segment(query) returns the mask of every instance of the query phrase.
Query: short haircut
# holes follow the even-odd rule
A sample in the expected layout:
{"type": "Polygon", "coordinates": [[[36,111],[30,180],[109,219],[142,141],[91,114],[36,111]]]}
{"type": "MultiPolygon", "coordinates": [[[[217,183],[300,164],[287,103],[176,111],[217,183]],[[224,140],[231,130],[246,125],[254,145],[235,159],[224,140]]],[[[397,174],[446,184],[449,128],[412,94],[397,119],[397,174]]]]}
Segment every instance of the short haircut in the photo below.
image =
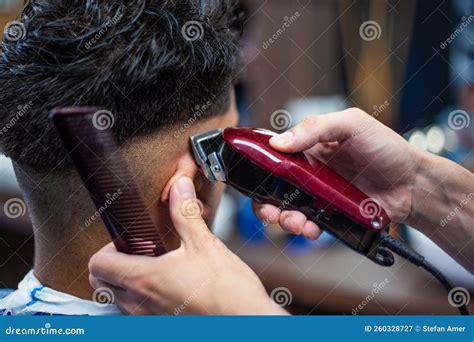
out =
{"type": "Polygon", "coordinates": [[[16,161],[39,170],[69,165],[67,154],[48,118],[49,111],[55,107],[78,106],[94,106],[110,110],[114,116],[114,131],[120,144],[133,136],[154,132],[190,120],[197,107],[205,105],[206,111],[200,114],[199,120],[225,113],[229,105],[231,85],[240,67],[238,42],[243,29],[244,13],[236,0],[129,0],[106,1],[86,0],[32,0],[27,3],[19,20],[10,23],[4,38],[0,63],[0,151],[16,161]]]}

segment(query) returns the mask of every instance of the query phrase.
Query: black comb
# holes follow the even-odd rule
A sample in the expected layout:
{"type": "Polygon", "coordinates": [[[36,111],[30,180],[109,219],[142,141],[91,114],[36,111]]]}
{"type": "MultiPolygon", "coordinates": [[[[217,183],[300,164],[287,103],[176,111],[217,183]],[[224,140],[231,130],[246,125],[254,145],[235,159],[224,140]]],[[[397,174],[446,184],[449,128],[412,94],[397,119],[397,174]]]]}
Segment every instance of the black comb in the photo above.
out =
{"type": "Polygon", "coordinates": [[[57,129],[66,149],[93,201],[118,251],[129,254],[152,256],[158,256],[164,254],[166,250],[161,240],[156,227],[148,211],[136,185],[121,156],[116,139],[111,129],[114,119],[111,112],[91,107],[78,107],[56,109],[51,112],[50,118],[57,129]]]}

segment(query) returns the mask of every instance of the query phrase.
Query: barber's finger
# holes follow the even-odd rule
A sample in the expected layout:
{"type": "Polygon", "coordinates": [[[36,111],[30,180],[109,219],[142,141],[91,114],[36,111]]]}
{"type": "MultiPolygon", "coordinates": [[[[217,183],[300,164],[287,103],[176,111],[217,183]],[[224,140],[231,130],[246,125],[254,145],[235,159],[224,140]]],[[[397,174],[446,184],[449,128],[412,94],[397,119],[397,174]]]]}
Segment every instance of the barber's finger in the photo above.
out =
{"type": "Polygon", "coordinates": [[[332,156],[340,150],[341,144],[337,142],[333,142],[331,143],[323,143],[317,144],[314,148],[310,150],[311,154],[315,155],[321,159],[318,160],[325,160],[332,157],[332,156]]]}
{"type": "Polygon", "coordinates": [[[117,248],[115,246],[113,242],[110,242],[99,250],[100,253],[115,253],[117,252],[117,248]]]}
{"type": "Polygon", "coordinates": [[[107,304],[111,304],[111,303],[115,302],[115,299],[120,293],[125,295],[126,291],[124,289],[103,281],[90,274],[89,277],[89,281],[90,285],[95,289],[92,296],[92,300],[99,303],[103,303],[107,302],[107,304]]]}
{"type": "Polygon", "coordinates": [[[292,234],[299,235],[303,234],[306,237],[313,240],[319,237],[321,231],[319,227],[313,222],[308,220],[306,216],[300,212],[296,211],[283,211],[280,216],[280,226],[286,231],[292,234]]]}
{"type": "Polygon", "coordinates": [[[92,276],[91,275],[90,280],[91,285],[95,288],[92,300],[100,304],[111,304],[113,303],[117,305],[123,313],[137,315],[146,313],[144,310],[140,310],[141,306],[146,300],[132,292],[127,291],[123,289],[117,287],[109,283],[103,282],[92,276]]]}
{"type": "Polygon", "coordinates": [[[151,261],[151,257],[139,256],[132,256],[121,253],[116,250],[112,243],[104,247],[89,260],[89,271],[92,276],[100,280],[111,284],[118,287],[125,288],[137,278],[143,268],[143,265],[151,261]]]}
{"type": "Polygon", "coordinates": [[[304,151],[318,143],[335,142],[341,142],[349,138],[360,125],[361,118],[364,114],[358,110],[352,109],[350,110],[323,115],[308,116],[300,123],[288,131],[272,138],[270,141],[272,147],[280,151],[290,153],[304,151]]]}
{"type": "Polygon", "coordinates": [[[127,315],[139,316],[143,316],[149,314],[143,307],[142,303],[137,301],[131,300],[126,296],[124,297],[121,296],[116,299],[117,303],[117,305],[120,309],[121,311],[127,315]]]}
{"type": "Polygon", "coordinates": [[[315,240],[319,238],[322,232],[322,231],[318,225],[312,221],[308,220],[307,220],[303,227],[303,235],[307,238],[313,240],[315,240]]]}
{"type": "Polygon", "coordinates": [[[305,215],[297,211],[283,211],[280,216],[280,226],[286,231],[292,234],[298,235],[302,234],[304,225],[307,219],[305,215]]]}
{"type": "Polygon", "coordinates": [[[172,186],[170,192],[170,200],[169,202],[170,214],[173,224],[185,245],[199,245],[201,241],[211,235],[210,231],[202,217],[203,211],[203,204],[197,199],[194,185],[191,179],[187,177],[180,177],[172,186]]]}
{"type": "Polygon", "coordinates": [[[257,217],[263,221],[268,224],[276,224],[279,222],[279,218],[281,211],[276,207],[272,205],[266,204],[262,204],[255,202],[253,202],[253,210],[257,217]]]}
{"type": "Polygon", "coordinates": [[[150,303],[153,301],[151,299],[138,296],[128,293],[120,293],[115,297],[115,302],[122,312],[129,315],[139,315],[137,316],[154,314],[152,315],[170,314],[163,310],[160,310],[156,303],[150,303]],[[152,310],[149,308],[152,307],[152,310]]]}
{"type": "MultiPolygon", "coordinates": [[[[122,312],[134,315],[142,315],[149,314],[147,299],[140,295],[139,292],[132,291],[128,291],[124,289],[103,281],[91,275],[89,277],[89,281],[91,285],[95,290],[92,296],[92,300],[100,304],[116,304],[122,312]]],[[[156,304],[153,304],[153,313],[157,312],[156,304]]]]}

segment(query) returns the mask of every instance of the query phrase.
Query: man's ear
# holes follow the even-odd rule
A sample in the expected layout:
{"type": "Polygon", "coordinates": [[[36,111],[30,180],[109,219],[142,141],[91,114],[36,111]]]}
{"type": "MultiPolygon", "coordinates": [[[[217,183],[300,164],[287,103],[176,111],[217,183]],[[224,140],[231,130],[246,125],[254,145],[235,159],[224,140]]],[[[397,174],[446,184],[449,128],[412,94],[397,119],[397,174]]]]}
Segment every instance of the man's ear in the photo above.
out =
{"type": "Polygon", "coordinates": [[[187,152],[179,158],[176,168],[175,172],[166,184],[163,190],[160,198],[162,202],[167,202],[169,198],[169,195],[172,184],[178,179],[184,176],[189,177],[193,181],[198,171],[198,167],[191,153],[187,152]]]}

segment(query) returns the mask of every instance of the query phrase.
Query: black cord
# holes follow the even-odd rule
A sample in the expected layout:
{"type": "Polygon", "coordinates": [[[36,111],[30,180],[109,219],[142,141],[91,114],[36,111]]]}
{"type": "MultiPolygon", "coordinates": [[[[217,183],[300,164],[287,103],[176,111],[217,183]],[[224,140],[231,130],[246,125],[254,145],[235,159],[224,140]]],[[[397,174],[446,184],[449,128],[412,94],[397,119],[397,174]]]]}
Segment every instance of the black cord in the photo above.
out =
{"type": "MultiPolygon", "coordinates": [[[[419,267],[425,268],[424,269],[431,274],[437,279],[440,281],[447,290],[450,295],[451,291],[454,287],[450,281],[433,265],[427,261],[425,260],[423,264],[419,267]]],[[[459,312],[460,310],[461,315],[469,315],[466,305],[463,305],[458,307],[459,312]]]]}
{"type": "MultiPolygon", "coordinates": [[[[404,243],[394,238],[385,232],[382,236],[381,244],[397,254],[423,269],[435,277],[446,289],[449,294],[454,287],[448,279],[433,265],[427,261],[425,259],[423,256],[412,249],[404,243]]],[[[462,315],[469,315],[466,305],[458,306],[458,309],[462,315]]]]}

